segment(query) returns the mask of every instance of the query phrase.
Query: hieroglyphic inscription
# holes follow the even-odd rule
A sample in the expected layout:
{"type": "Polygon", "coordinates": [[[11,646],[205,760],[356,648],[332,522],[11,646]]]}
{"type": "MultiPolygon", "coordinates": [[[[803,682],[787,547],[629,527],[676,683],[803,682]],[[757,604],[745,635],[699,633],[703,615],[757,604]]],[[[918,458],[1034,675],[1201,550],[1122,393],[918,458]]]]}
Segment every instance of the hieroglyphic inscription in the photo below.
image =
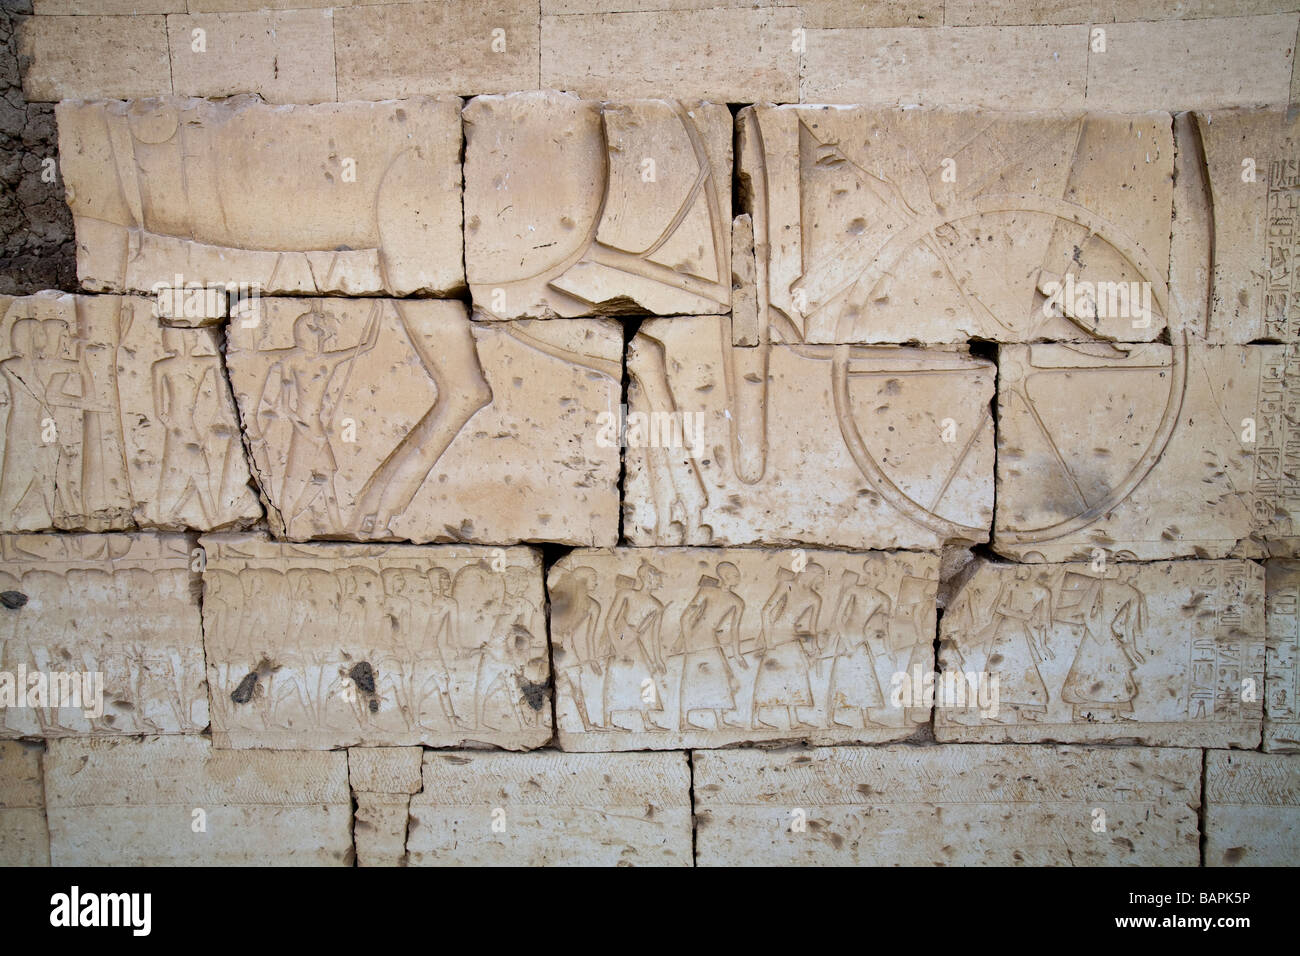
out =
{"type": "Polygon", "coordinates": [[[980,563],[947,608],[941,627],[940,670],[997,678],[997,707],[980,709],[963,702],[936,701],[935,733],[942,741],[1070,741],[1139,739],[1147,744],[1181,746],[1257,746],[1262,723],[1265,656],[1263,570],[1247,561],[1187,561],[1114,565],[1102,571],[1089,564],[1035,566],[980,563]]]}

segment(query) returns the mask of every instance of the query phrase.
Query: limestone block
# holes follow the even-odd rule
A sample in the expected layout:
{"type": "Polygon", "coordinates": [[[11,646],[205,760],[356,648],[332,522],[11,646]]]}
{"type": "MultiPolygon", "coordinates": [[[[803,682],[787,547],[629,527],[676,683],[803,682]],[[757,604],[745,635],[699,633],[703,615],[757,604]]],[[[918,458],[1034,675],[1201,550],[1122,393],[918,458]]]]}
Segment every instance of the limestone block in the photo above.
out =
{"type": "Polygon", "coordinates": [[[53,102],[73,98],[166,96],[172,92],[165,16],[36,16],[23,18],[19,28],[19,59],[27,64],[23,71],[24,94],[30,102],[53,102]]]}
{"type": "Polygon", "coordinates": [[[1266,563],[1267,629],[1266,696],[1262,749],[1270,751],[1300,752],[1300,561],[1271,560],[1266,563]]]}
{"type": "Polygon", "coordinates": [[[980,560],[946,610],[940,625],[940,673],[951,673],[951,682],[936,686],[935,733],[939,740],[960,742],[1133,741],[1155,746],[1256,747],[1261,737],[1265,676],[1264,571],[1257,563],[1237,560],[1114,564],[1104,570],[1090,564],[1008,565],[980,560]],[[971,701],[976,688],[981,690],[979,702],[971,701]]]}
{"type": "Polygon", "coordinates": [[[758,311],[756,265],[752,216],[745,214],[735,218],[732,227],[732,310],[731,321],[733,345],[750,347],[759,345],[761,341],[758,311]]]}
{"type": "Polygon", "coordinates": [[[459,99],[453,98],[281,107],[245,95],[221,102],[180,98],[125,102],[64,102],[57,109],[61,168],[77,233],[79,278],[85,289],[151,292],[157,285],[227,283],[269,294],[316,293],[418,295],[451,295],[463,288],[461,227],[459,99]]]}
{"type": "Polygon", "coordinates": [[[460,746],[470,744],[525,749],[542,745],[551,737],[549,671],[540,556],[535,550],[367,545],[295,545],[252,535],[215,535],[200,539],[206,554],[203,613],[214,743],[222,748],[319,749],[362,746],[460,746]]]}
{"type": "Polygon", "coordinates": [[[530,540],[592,545],[613,544],[617,534],[619,451],[616,442],[598,443],[599,417],[618,405],[621,386],[622,329],[611,321],[470,323],[460,302],[262,298],[259,322],[231,322],[226,360],[273,532],[295,538],[399,539],[504,544],[530,540]]]}
{"type": "Polygon", "coordinates": [[[348,753],[350,785],[353,791],[394,794],[409,794],[417,792],[421,786],[421,773],[422,751],[420,747],[363,747],[349,749],[348,753]]]}
{"type": "Polygon", "coordinates": [[[411,797],[408,851],[411,866],[541,866],[545,865],[618,866],[690,866],[692,862],[692,817],[689,770],[685,753],[574,754],[546,751],[527,754],[425,753],[423,792],[411,797]]]}
{"type": "Polygon", "coordinates": [[[944,7],[944,22],[950,25],[1007,24],[1106,24],[1114,22],[1205,18],[1275,13],[1279,11],[1300,9],[1295,0],[946,0],[944,7]]]}
{"type": "Polygon", "coordinates": [[[915,2],[900,0],[878,0],[866,4],[858,0],[798,0],[797,6],[802,10],[804,27],[811,28],[933,26],[937,27],[945,25],[945,7],[950,0],[919,0],[915,2]]]}
{"type": "Polygon", "coordinates": [[[784,107],[748,107],[739,115],[741,181],[752,191],[763,334],[808,343],[964,343],[973,338],[1007,341],[1148,341],[1161,336],[1169,310],[1167,287],[1174,152],[1169,114],[989,113],[971,110],[784,107]]]}
{"type": "Polygon", "coordinates": [[[362,792],[356,794],[356,807],[353,831],[358,865],[364,867],[393,866],[406,866],[406,842],[411,798],[407,793],[397,794],[362,792]]]}
{"type": "Polygon", "coordinates": [[[541,17],[541,87],[596,97],[655,97],[670,91],[683,98],[698,98],[720,103],[764,101],[793,102],[799,97],[799,54],[796,47],[796,32],[801,26],[800,12],[794,7],[697,10],[686,13],[656,4],[656,10],[549,16],[541,17]]]}
{"type": "Polygon", "coordinates": [[[153,303],[140,297],[84,296],[44,292],[20,298],[0,297],[0,406],[5,422],[0,443],[0,531],[128,529],[134,527],[215,529],[249,524],[261,515],[249,478],[229,386],[224,374],[217,335],[213,331],[164,328],[153,315],[153,303]]]}
{"type": "Polygon", "coordinates": [[[57,866],[253,866],[351,865],[351,809],[345,753],[217,751],[204,736],[106,740],[71,739],[52,741],[45,761],[52,862],[57,866]]]}
{"type": "Polygon", "coordinates": [[[369,100],[440,93],[471,95],[537,88],[539,75],[539,9],[537,0],[431,0],[427,2],[359,4],[334,12],[339,99],[344,100],[369,100]]]}
{"type": "Polygon", "coordinates": [[[1198,809],[1200,800],[1201,756],[1197,750],[964,745],[929,747],[827,748],[777,752],[734,749],[693,753],[697,830],[697,859],[700,866],[805,865],[945,865],[1096,865],[1195,866],[1198,862],[1198,809]]]}
{"type": "Polygon", "coordinates": [[[1235,751],[1211,750],[1206,752],[1205,795],[1205,866],[1300,866],[1300,757],[1235,751]]]}
{"type": "Polygon", "coordinates": [[[41,747],[16,741],[0,740],[0,866],[48,866],[50,862],[48,830],[46,820],[41,747]]]}
{"type": "MultiPolygon", "coordinates": [[[[1213,282],[1208,329],[1201,333],[1211,342],[1244,343],[1261,339],[1289,342],[1300,341],[1300,282],[1295,281],[1296,255],[1300,250],[1300,127],[1282,111],[1256,110],[1230,110],[1193,113],[1195,128],[1189,130],[1190,149],[1199,152],[1200,164],[1189,164],[1197,188],[1210,197],[1209,216],[1175,224],[1197,235],[1208,228],[1212,237],[1213,282]]],[[[1209,259],[1202,248],[1193,248],[1187,256],[1195,265],[1209,259]]],[[[1181,265],[1176,243],[1174,265],[1181,265]]]]}
{"type": "Polygon", "coordinates": [[[724,318],[694,317],[646,321],[630,346],[624,532],[633,545],[821,544],[860,550],[898,548],[937,550],[945,541],[985,541],[992,513],[993,427],[989,405],[994,376],[993,365],[962,350],[767,344],[755,348],[733,347],[731,328],[724,318]]]}
{"type": "Polygon", "coordinates": [[[553,91],[475,97],[464,109],[466,143],[465,178],[466,266],[475,308],[486,318],[553,317],[627,313],[706,314],[727,312],[730,299],[731,160],[732,120],[726,106],[705,103],[646,100],[604,104],[553,91]]]}
{"type": "MultiPolygon", "coordinates": [[[[993,109],[1071,109],[1083,106],[1087,71],[1087,28],[1080,26],[1033,26],[1012,28],[984,27],[883,27],[807,30],[798,101],[806,103],[854,103],[881,106],[932,105],[975,106],[993,109]]],[[[769,99],[790,102],[795,98],[789,96],[769,99]]]]}
{"type": "MultiPolygon", "coordinates": [[[[186,12],[186,0],[33,0],[35,15],[134,15],[180,13],[186,12]]],[[[219,2],[221,0],[194,0],[190,5],[219,2]]],[[[256,6],[268,0],[243,0],[256,6]]],[[[306,6],[301,0],[292,0],[297,5],[306,6]]]]}
{"type": "Polygon", "coordinates": [[[765,551],[746,549],[656,549],[576,550],[552,567],[548,578],[560,745],[566,750],[665,749],[799,738],[819,743],[899,740],[930,722],[929,706],[904,707],[890,695],[898,673],[932,671],[939,556],[905,553],[854,554],[832,551],[765,551]]]}
{"type": "Polygon", "coordinates": [[[999,348],[998,507],[993,546],[998,552],[1027,561],[1093,560],[1098,549],[1111,559],[1146,560],[1193,555],[1206,558],[1295,554],[1300,546],[1300,432],[1296,427],[1300,366],[1300,346],[1208,346],[1178,334],[1173,345],[1112,346],[1014,345],[999,348]]]}
{"type": "MultiPolygon", "coordinates": [[[[1272,105],[1285,106],[1289,99],[1292,70],[1292,54],[1300,18],[1295,12],[1275,15],[1147,22],[1117,23],[1105,26],[1105,52],[1094,52],[1087,58],[1087,102],[1090,107],[1127,111],[1176,108],[1180,109],[1272,105]]],[[[1079,40],[1087,50],[1090,37],[1079,40]]]]}
{"type": "Polygon", "coordinates": [[[0,676],[0,703],[8,692],[17,694],[12,709],[0,709],[0,737],[46,737],[156,733],[199,733],[208,725],[208,700],[198,599],[199,580],[189,537],[143,533],[102,535],[2,535],[0,543],[0,669],[13,683],[0,676]]]}
{"type": "Polygon", "coordinates": [[[334,31],[333,10],[266,10],[169,16],[167,26],[171,58],[173,92],[182,96],[220,97],[254,92],[270,103],[303,104],[327,102],[336,100],[334,31]]]}

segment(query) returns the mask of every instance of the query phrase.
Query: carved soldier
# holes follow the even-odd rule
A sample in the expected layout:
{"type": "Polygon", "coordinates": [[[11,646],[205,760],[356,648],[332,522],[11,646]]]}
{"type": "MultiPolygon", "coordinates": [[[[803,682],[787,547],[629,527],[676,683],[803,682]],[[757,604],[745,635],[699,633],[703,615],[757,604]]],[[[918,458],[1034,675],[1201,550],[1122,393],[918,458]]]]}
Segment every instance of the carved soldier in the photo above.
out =
{"type": "Polygon", "coordinates": [[[743,669],[749,667],[740,653],[740,626],[745,606],[744,601],[733,591],[740,579],[739,569],[729,561],[717,565],[717,577],[702,575],[696,593],[681,615],[679,640],[670,653],[683,653],[681,685],[679,700],[679,724],[680,728],[719,729],[724,726],[741,727],[723,716],[734,710],[739,683],[727,659],[726,648],[730,650],[738,666],[743,669]],[[713,727],[698,723],[690,715],[700,711],[710,711],[713,715],[713,727]]]}
{"type": "Polygon", "coordinates": [[[788,729],[809,728],[817,726],[800,718],[799,707],[810,708],[814,704],[809,677],[809,659],[821,641],[822,599],[817,587],[825,576],[824,568],[815,563],[809,563],[801,573],[782,568],[778,570],[779,582],[763,608],[763,654],[757,667],[751,723],[752,727],[777,729],[776,725],[761,720],[763,710],[785,709],[788,729]]]}
{"type": "Polygon", "coordinates": [[[610,608],[602,635],[602,648],[609,650],[602,686],[602,707],[605,719],[613,729],[650,731],[671,729],[652,719],[652,714],[664,713],[661,679],[666,673],[660,646],[664,605],[654,593],[662,584],[662,574],[652,565],[644,561],[639,568],[638,579],[619,589],[610,608]],[[639,727],[628,727],[618,724],[614,718],[617,713],[640,714],[639,727]]]}

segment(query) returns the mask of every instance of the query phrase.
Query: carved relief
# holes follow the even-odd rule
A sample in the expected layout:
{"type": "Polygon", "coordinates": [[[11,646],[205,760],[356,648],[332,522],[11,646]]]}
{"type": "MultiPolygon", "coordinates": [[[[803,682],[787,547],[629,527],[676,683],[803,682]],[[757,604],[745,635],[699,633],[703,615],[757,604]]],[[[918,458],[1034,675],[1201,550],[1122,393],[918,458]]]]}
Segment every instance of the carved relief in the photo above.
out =
{"type": "Polygon", "coordinates": [[[1300,378],[1300,353],[1295,346],[1208,346],[1178,335],[1174,345],[1009,345],[999,349],[999,506],[993,546],[1000,552],[1026,561],[1092,559],[1099,548],[1111,559],[1145,560],[1184,555],[1215,557],[1292,552],[1300,543],[1300,451],[1296,391],[1300,378]]]}
{"type": "Polygon", "coordinates": [[[627,449],[625,534],[636,546],[807,542],[855,548],[937,548],[947,541],[985,541],[992,515],[993,423],[988,404],[993,385],[993,364],[957,350],[805,345],[733,346],[730,325],[706,318],[654,319],[643,324],[629,351],[629,407],[632,412],[701,414],[702,449],[647,444],[627,449]]]}
{"type": "Polygon", "coordinates": [[[1263,571],[1247,561],[1205,561],[1117,564],[1101,571],[1088,564],[1033,566],[980,562],[950,603],[941,624],[940,670],[997,678],[997,707],[990,709],[959,700],[936,702],[935,734],[943,741],[1124,740],[1134,738],[1151,745],[1256,747],[1262,722],[1265,657],[1263,571]]]}
{"type": "Polygon", "coordinates": [[[724,105],[656,100],[599,103],[552,91],[474,97],[465,108],[466,151],[465,168],[466,265],[475,307],[484,317],[501,319],[631,313],[668,314],[725,314],[730,303],[731,155],[731,116],[724,105]]]}
{"type": "Polygon", "coordinates": [[[1202,217],[1175,222],[1174,269],[1187,270],[1210,252],[1212,269],[1208,316],[1189,326],[1212,342],[1243,343],[1264,339],[1283,342],[1300,342],[1300,283],[1296,279],[1296,256],[1300,249],[1300,141],[1295,118],[1280,110],[1217,110],[1189,114],[1192,124],[1178,146],[1195,157],[1185,170],[1206,197],[1207,209],[1202,217]],[[1208,231],[1212,245],[1193,247],[1184,255],[1179,245],[1180,234],[1208,231]]]}
{"type": "Polygon", "coordinates": [[[182,275],[184,283],[248,283],[266,293],[449,294],[464,288],[461,253],[459,98],[451,97],[285,107],[267,105],[249,95],[218,102],[170,97],[131,101],[63,102],[57,108],[61,167],[78,239],[78,274],[84,288],[96,290],[150,292],[182,275]]]}
{"type": "Polygon", "coordinates": [[[594,443],[599,414],[617,403],[621,379],[619,330],[610,322],[480,324],[468,322],[461,302],[313,299],[263,299],[261,321],[251,328],[232,321],[228,359],[241,417],[275,534],[300,539],[315,537],[496,543],[534,539],[580,544],[612,542],[617,533],[618,448],[594,443]]]}
{"type": "Polygon", "coordinates": [[[319,749],[359,745],[457,746],[476,741],[519,750],[541,745],[550,737],[549,670],[539,557],[532,549],[441,548],[287,544],[256,536],[205,536],[204,630],[213,705],[213,738],[218,746],[319,749]]]}
{"type": "Polygon", "coordinates": [[[1263,750],[1300,752],[1300,562],[1271,560],[1266,563],[1267,615],[1267,650],[1266,699],[1263,750]]]}
{"type": "Polygon", "coordinates": [[[913,554],[860,554],[687,548],[574,552],[553,566],[548,580],[557,686],[557,716],[562,746],[575,751],[710,746],[749,740],[879,741],[904,738],[929,719],[929,705],[893,701],[896,673],[932,669],[937,556],[913,554]]]}
{"type": "Polygon", "coordinates": [[[1201,758],[1195,750],[961,745],[930,747],[820,748],[775,752],[753,749],[704,750],[693,754],[699,866],[1075,865],[1197,865],[1201,758]],[[1096,810],[1104,810],[1105,831],[1095,830],[1096,810]]]}
{"type": "Polygon", "coordinates": [[[1167,285],[1173,158],[1169,115],[993,114],[954,110],[900,110],[783,106],[747,108],[740,113],[740,176],[752,191],[763,339],[812,343],[963,342],[974,337],[1008,341],[1142,341],[1157,338],[1170,313],[1167,285]]]}
{"type": "Polygon", "coordinates": [[[103,535],[0,535],[0,649],[0,678],[17,696],[13,707],[0,707],[0,737],[43,737],[198,733],[208,725],[208,701],[194,559],[189,538],[148,534],[103,535]],[[79,706],[68,706],[74,684],[79,692],[79,706]]]}
{"type": "Polygon", "coordinates": [[[261,516],[253,492],[215,335],[212,331],[162,328],[152,316],[150,302],[134,297],[97,297],[44,293],[20,298],[0,298],[0,417],[0,529],[11,531],[128,529],[134,527],[215,529],[249,523],[261,516]]]}

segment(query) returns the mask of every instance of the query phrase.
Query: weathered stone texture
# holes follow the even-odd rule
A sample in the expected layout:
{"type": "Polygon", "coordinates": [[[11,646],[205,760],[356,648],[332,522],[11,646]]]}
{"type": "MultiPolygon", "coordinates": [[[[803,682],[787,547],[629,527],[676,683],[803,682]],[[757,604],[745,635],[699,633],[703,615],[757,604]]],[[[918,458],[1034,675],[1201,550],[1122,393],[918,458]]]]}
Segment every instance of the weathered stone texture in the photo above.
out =
{"type": "Polygon", "coordinates": [[[194,573],[190,539],[178,535],[118,534],[110,535],[0,535],[0,590],[6,598],[0,611],[0,704],[7,692],[18,695],[0,709],[0,737],[44,737],[198,733],[208,725],[208,701],[198,600],[198,575],[194,573]],[[39,671],[41,683],[30,683],[39,671]]]}
{"type": "Polygon", "coordinates": [[[53,740],[44,761],[52,861],[56,866],[96,866],[349,865],[352,857],[351,814],[346,753],[238,752],[215,750],[205,737],[190,736],[113,740],[53,740]]]}
{"type": "Polygon", "coordinates": [[[0,408],[6,414],[0,456],[0,531],[80,530],[101,531],[136,527],[214,529],[251,524],[261,516],[249,479],[233,403],[214,331],[163,328],[153,314],[153,303],[140,297],[82,296],[47,292],[20,298],[0,297],[0,408]]]}
{"type": "Polygon", "coordinates": [[[634,313],[703,314],[726,312],[730,302],[731,117],[724,105],[656,100],[601,103],[551,91],[475,97],[464,109],[466,138],[465,205],[467,273],[476,310],[488,319],[634,313]]]}
{"type": "Polygon", "coordinates": [[[42,763],[43,756],[41,747],[16,741],[0,741],[0,866],[49,866],[49,834],[46,821],[42,763]]]}
{"type": "Polygon", "coordinates": [[[971,110],[892,110],[810,107],[751,107],[740,112],[740,177],[753,193],[761,327],[782,340],[812,343],[964,343],[973,337],[999,341],[1147,341],[1161,336],[1169,314],[1167,282],[1174,152],[1168,113],[1132,115],[1057,113],[995,114],[971,110]]]}
{"type": "Polygon", "coordinates": [[[930,721],[929,706],[904,707],[890,696],[895,673],[932,669],[937,556],[917,554],[854,554],[826,551],[766,551],[743,549],[657,549],[572,552],[553,567],[548,577],[560,744],[566,750],[662,749],[798,738],[818,743],[899,740],[930,721]]]}
{"type": "Polygon", "coordinates": [[[1205,866],[1300,866],[1300,757],[1233,751],[1210,750],[1206,754],[1205,866]]]}
{"type": "Polygon", "coordinates": [[[424,791],[411,798],[408,849],[410,865],[435,866],[458,865],[539,866],[543,865],[640,866],[691,865],[692,859],[690,776],[685,753],[572,754],[553,752],[525,754],[429,753],[424,754],[424,791]]]}
{"type": "Polygon", "coordinates": [[[356,806],[353,832],[358,865],[364,867],[390,867],[407,865],[406,846],[411,797],[406,794],[360,792],[356,794],[356,806]]]}
{"type": "Polygon", "coordinates": [[[996,564],[980,560],[946,610],[941,622],[940,672],[950,674],[956,683],[937,690],[934,731],[939,740],[991,742],[1098,741],[1198,747],[1259,746],[1265,679],[1264,572],[1249,561],[1186,561],[1112,565],[1104,570],[1089,564],[1035,566],[996,564]],[[974,704],[974,680],[989,682],[991,691],[974,704]]]}
{"type": "Polygon", "coordinates": [[[227,359],[245,433],[273,532],[294,538],[335,537],[505,544],[533,540],[592,545],[613,544],[617,533],[619,454],[617,444],[596,441],[600,415],[617,407],[621,381],[621,330],[610,321],[591,320],[569,323],[471,323],[462,303],[373,299],[262,299],[258,323],[231,322],[227,359]]]}
{"type": "Polygon", "coordinates": [[[213,706],[212,737],[218,748],[328,749],[346,746],[460,746],[474,744],[526,749],[544,744],[551,735],[544,591],[538,551],[522,548],[501,549],[364,545],[297,545],[248,536],[204,536],[204,635],[213,706]]]}
{"type": "Polygon", "coordinates": [[[339,100],[369,100],[439,93],[470,95],[537,89],[539,76],[539,11],[537,0],[430,0],[426,2],[361,4],[334,11],[339,100]]]}
{"type": "Polygon", "coordinates": [[[422,749],[418,747],[355,747],[348,750],[349,776],[350,786],[354,791],[393,794],[413,794],[421,788],[422,749]]]}
{"type": "Polygon", "coordinates": [[[801,22],[799,11],[785,6],[753,9],[706,9],[685,14],[663,9],[541,17],[541,88],[568,90],[583,96],[624,98],[661,96],[669,91],[682,98],[698,98],[720,103],[764,101],[791,102],[798,100],[800,55],[795,48],[795,33],[801,22]]]}
{"type": "MultiPolygon", "coordinates": [[[[1031,26],[1007,29],[1001,27],[808,29],[801,73],[799,101],[807,103],[852,103],[879,106],[933,105],[974,106],[996,109],[1074,109],[1083,106],[1088,65],[1087,28],[1080,26],[1031,26]]],[[[745,102],[768,100],[792,102],[794,97],[745,97],[745,102]]]]}
{"type": "Polygon", "coordinates": [[[172,92],[165,16],[35,16],[24,19],[20,28],[19,57],[26,62],[23,84],[28,101],[51,102],[74,98],[166,96],[172,92]]]}
{"type": "Polygon", "coordinates": [[[829,748],[772,752],[757,750],[696,751],[693,756],[697,827],[697,859],[700,866],[826,865],[1098,865],[1195,866],[1198,860],[1197,810],[1200,802],[1201,756],[1197,750],[963,745],[934,747],[829,748]]]}
{"type": "MultiPolygon", "coordinates": [[[[1105,25],[1105,50],[1088,55],[1087,104],[1095,108],[1128,111],[1155,109],[1220,108],[1236,106],[1286,105],[1290,95],[1293,53],[1300,16],[1290,13],[1264,16],[1120,23],[1105,25]]],[[[1085,50],[1094,37],[1080,37],[1085,50]]]]}
{"type": "Polygon", "coordinates": [[[948,540],[985,541],[992,515],[993,425],[989,407],[994,375],[993,364],[958,350],[784,345],[734,348],[726,319],[697,316],[644,322],[629,349],[629,422],[624,493],[624,533],[633,545],[821,544],[856,549],[910,548],[935,550],[948,540]]]}
{"type": "Polygon", "coordinates": [[[1067,347],[1063,345],[1001,346],[998,358],[998,513],[992,546],[1002,554],[1029,561],[1093,560],[1097,548],[1113,560],[1149,560],[1192,555],[1205,558],[1294,554],[1300,543],[1300,431],[1296,427],[1296,392],[1300,382],[1300,346],[1207,346],[1178,334],[1173,345],[1067,347]]]}
{"type": "Polygon", "coordinates": [[[254,92],[270,103],[307,104],[337,100],[335,74],[334,10],[277,10],[169,16],[167,22],[170,50],[173,92],[182,96],[220,97],[254,92]]]}
{"type": "Polygon", "coordinates": [[[175,281],[242,284],[268,294],[319,293],[417,295],[448,295],[463,288],[459,100],[452,98],[279,107],[245,96],[221,102],[170,97],[157,100],[61,103],[57,110],[61,161],[77,231],[79,279],[88,290],[149,292],[175,281]]]}
{"type": "Polygon", "coordinates": [[[57,134],[54,121],[54,108],[51,104],[26,102],[22,94],[17,31],[19,19],[10,9],[0,10],[0,237],[0,294],[23,294],[46,289],[75,289],[75,253],[71,215],[65,201],[62,177],[57,166],[57,134]]]}

